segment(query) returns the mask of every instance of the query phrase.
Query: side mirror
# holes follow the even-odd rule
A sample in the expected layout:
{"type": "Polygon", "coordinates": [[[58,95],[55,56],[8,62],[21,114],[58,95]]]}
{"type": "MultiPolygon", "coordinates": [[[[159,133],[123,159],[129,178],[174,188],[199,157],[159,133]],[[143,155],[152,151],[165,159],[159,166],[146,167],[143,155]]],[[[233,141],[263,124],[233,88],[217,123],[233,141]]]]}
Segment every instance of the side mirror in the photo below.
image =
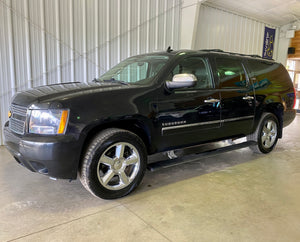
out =
{"type": "Polygon", "coordinates": [[[173,76],[172,81],[166,81],[166,84],[167,88],[171,89],[186,88],[195,86],[197,82],[197,79],[195,75],[191,74],[177,74],[173,76]]]}

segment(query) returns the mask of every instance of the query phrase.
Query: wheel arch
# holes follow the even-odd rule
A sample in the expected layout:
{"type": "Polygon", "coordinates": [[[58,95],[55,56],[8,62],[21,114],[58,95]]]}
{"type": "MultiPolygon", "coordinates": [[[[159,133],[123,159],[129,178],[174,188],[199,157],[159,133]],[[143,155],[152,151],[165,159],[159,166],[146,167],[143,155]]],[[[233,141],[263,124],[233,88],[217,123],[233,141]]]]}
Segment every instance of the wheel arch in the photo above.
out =
{"type": "Polygon", "coordinates": [[[275,103],[273,103],[265,104],[263,108],[262,107],[261,116],[264,113],[272,113],[277,118],[279,126],[278,131],[278,138],[282,138],[283,130],[283,120],[284,106],[279,102],[275,103]]]}
{"type": "Polygon", "coordinates": [[[125,196],[134,190],[140,183],[146,171],[147,159],[147,153],[146,148],[142,140],[135,134],[125,129],[113,128],[108,128],[101,131],[94,136],[93,140],[94,141],[87,145],[86,150],[82,158],[78,173],[81,183],[93,195],[105,199],[113,199],[125,196]],[[124,149],[129,146],[129,150],[124,149]]]}
{"type": "Polygon", "coordinates": [[[90,142],[97,134],[103,130],[111,128],[116,128],[126,130],[131,132],[137,135],[144,143],[147,150],[147,153],[153,153],[153,149],[151,139],[151,134],[150,129],[142,120],[134,119],[131,119],[127,120],[118,121],[103,123],[96,125],[91,126],[93,127],[87,127],[85,131],[84,130],[85,135],[82,147],[81,153],[81,157],[79,162],[78,167],[80,167],[83,154],[84,154],[86,149],[90,142]]]}

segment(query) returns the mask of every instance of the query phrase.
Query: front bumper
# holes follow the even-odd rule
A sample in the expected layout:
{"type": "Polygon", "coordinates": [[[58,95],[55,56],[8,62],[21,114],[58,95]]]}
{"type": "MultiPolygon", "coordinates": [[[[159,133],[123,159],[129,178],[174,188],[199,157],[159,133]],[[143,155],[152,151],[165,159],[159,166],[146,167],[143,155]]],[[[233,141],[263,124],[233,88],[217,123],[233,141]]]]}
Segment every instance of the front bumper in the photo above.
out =
{"type": "Polygon", "coordinates": [[[67,135],[53,136],[21,136],[14,133],[8,128],[8,121],[4,127],[4,134],[6,147],[16,160],[16,161],[30,170],[56,178],[67,179],[76,179],[81,149],[78,141],[72,136],[67,135]]]}

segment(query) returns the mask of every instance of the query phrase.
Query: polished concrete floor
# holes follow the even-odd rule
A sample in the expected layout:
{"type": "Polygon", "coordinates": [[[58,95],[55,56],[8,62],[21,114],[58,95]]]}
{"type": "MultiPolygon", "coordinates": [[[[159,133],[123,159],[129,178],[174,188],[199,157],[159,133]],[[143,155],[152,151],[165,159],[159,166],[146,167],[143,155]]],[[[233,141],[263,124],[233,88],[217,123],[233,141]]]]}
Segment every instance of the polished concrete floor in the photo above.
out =
{"type": "Polygon", "coordinates": [[[70,182],[62,180],[54,181],[42,175],[32,173],[18,165],[3,147],[0,148],[0,241],[163,241],[300,241],[300,118],[299,113],[294,123],[284,130],[284,138],[278,142],[276,149],[269,155],[254,154],[247,148],[242,149],[211,157],[201,158],[193,162],[171,168],[148,172],[139,188],[132,194],[119,200],[109,201],[98,199],[90,195],[81,185],[79,181],[70,182]]]}

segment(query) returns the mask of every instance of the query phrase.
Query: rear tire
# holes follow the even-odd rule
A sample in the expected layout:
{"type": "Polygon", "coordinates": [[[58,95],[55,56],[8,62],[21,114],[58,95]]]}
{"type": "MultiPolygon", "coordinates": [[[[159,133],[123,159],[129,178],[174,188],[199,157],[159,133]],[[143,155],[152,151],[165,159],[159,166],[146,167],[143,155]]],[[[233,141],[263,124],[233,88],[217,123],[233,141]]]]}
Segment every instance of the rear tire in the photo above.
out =
{"type": "Polygon", "coordinates": [[[253,141],[257,142],[257,145],[250,146],[251,149],[256,153],[268,153],[272,151],[276,145],[278,140],[278,134],[279,124],[278,120],[274,114],[270,113],[264,113],[257,129],[254,133],[246,137],[248,141],[253,141]]]}
{"type": "Polygon", "coordinates": [[[133,133],[126,130],[118,129],[108,129],[101,132],[91,141],[86,150],[79,173],[80,180],[84,187],[95,196],[105,199],[113,199],[122,197],[130,193],[138,186],[142,179],[146,170],[147,156],[145,145],[139,137],[133,133]]]}

